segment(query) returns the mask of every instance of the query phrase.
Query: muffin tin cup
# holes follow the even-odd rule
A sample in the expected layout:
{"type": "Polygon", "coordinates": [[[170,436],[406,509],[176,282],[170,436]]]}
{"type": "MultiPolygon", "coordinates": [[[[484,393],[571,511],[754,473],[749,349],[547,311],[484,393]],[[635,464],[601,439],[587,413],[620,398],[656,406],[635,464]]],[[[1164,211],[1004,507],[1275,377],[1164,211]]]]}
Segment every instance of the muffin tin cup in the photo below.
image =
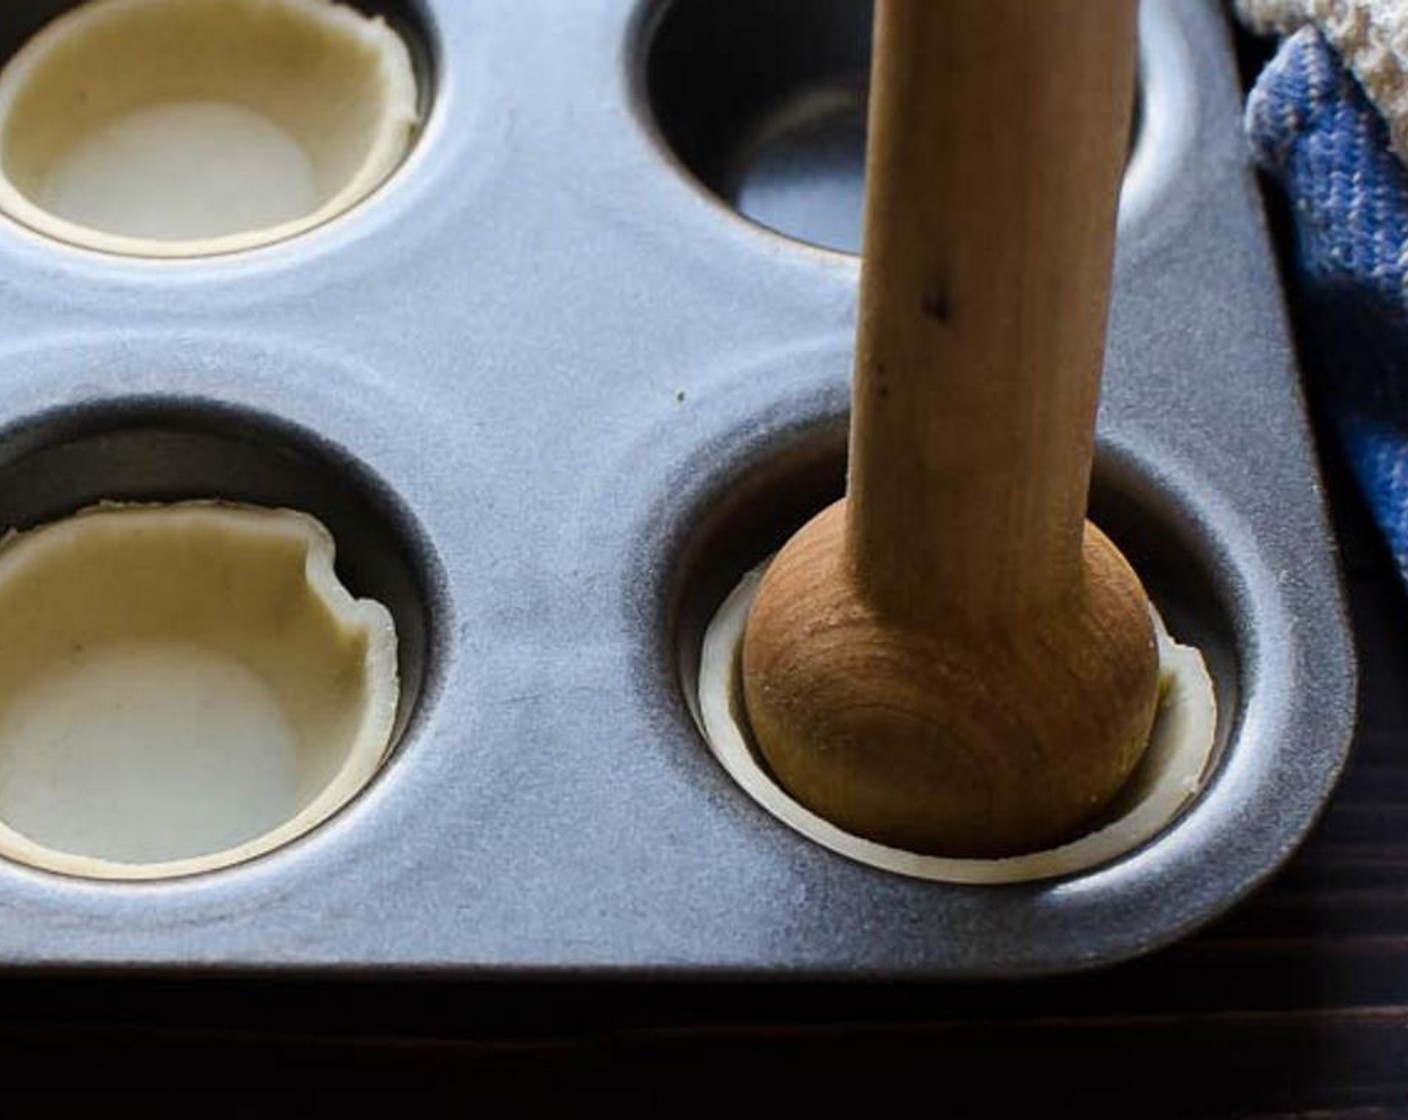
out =
{"type": "MultiPolygon", "coordinates": [[[[338,574],[353,595],[385,602],[396,621],[402,689],[390,758],[360,795],[306,836],[239,866],[154,884],[91,883],[0,860],[0,959],[11,966],[168,968],[426,975],[876,978],[1018,976],[1094,967],[1152,950],[1225,911],[1288,859],[1330,794],[1352,730],[1354,668],[1273,262],[1239,130],[1239,99],[1223,16],[1214,0],[1147,0],[1144,116],[1121,226],[1092,515],[1136,564],[1173,636],[1203,652],[1218,697],[1217,764],[1199,795],[1167,828],[1117,859],[1055,879],[998,886],[927,882],[854,862],[791,830],[750,800],[712,756],[689,711],[706,624],[735,585],[811,513],[841,492],[858,261],[750,222],[697,182],[663,138],[646,73],[667,0],[556,0],[517,5],[425,0],[406,9],[425,30],[435,78],[418,148],[373,204],[271,250],[173,270],[71,251],[0,224],[0,271],[9,283],[0,351],[0,525],[25,529],[97,502],[215,498],[308,511],[338,540],[338,574]],[[1167,97],[1184,123],[1159,158],[1139,156],[1167,97]]],[[[800,43],[820,14],[836,4],[794,6],[800,43]]],[[[727,4],[699,9],[726,36],[727,4]]]]}

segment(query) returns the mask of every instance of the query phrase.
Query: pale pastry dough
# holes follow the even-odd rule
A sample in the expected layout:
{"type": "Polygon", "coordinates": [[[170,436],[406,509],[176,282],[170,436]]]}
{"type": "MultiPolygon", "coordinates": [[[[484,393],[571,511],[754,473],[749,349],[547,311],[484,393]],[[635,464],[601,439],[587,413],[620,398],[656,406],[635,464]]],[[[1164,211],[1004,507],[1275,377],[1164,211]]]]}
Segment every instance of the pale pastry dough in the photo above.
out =
{"type": "Polygon", "coordinates": [[[91,0],[50,23],[20,49],[0,73],[0,210],[33,230],[75,245],[114,253],[153,257],[189,257],[234,252],[294,236],[343,213],[374,191],[404,159],[418,124],[418,83],[407,45],[386,23],[332,0],[91,0]]]}
{"type": "Polygon", "coordinates": [[[399,693],[394,623],[380,603],[354,599],[333,573],[334,542],[321,523],[302,513],[209,502],[99,507],[0,540],[0,854],[45,870],[106,879],[155,879],[207,871],[248,860],[308,832],[350,800],[378,770],[388,752],[399,693]]]}
{"type": "Polygon", "coordinates": [[[1096,867],[1138,847],[1164,829],[1193,800],[1211,771],[1215,753],[1216,705],[1212,683],[1199,652],[1174,642],[1155,616],[1160,659],[1161,699],[1151,740],[1137,769],[1109,813],[1109,824],[1060,847],[1004,859],[951,859],[913,853],[879,844],[843,831],[792,799],[763,767],[750,742],[743,715],[739,660],[744,625],[764,569],[751,571],[723,603],[707,628],[703,643],[694,714],[714,756],[753,799],[782,822],[821,845],[854,860],[906,876],[953,883],[1002,884],[1051,878],[1096,867]]]}

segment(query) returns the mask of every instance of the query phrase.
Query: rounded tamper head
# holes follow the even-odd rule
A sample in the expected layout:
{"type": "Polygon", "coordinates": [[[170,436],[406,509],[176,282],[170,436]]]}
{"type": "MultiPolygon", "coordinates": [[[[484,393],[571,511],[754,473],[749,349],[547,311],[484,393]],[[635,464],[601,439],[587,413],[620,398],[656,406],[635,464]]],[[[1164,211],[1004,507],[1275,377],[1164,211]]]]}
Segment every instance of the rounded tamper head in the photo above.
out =
{"type": "Polygon", "coordinates": [[[746,712],[761,752],[781,784],[802,804],[850,832],[911,851],[950,856],[997,857],[1037,850],[1069,839],[1100,812],[1127,779],[1148,740],[1157,703],[1159,662],[1146,594],[1128,563],[1098,528],[1086,524],[1083,576],[1074,591],[1015,628],[1006,625],[989,631],[920,629],[874,611],[859,592],[847,554],[844,500],[820,514],[792,538],[768,569],[749,617],[742,652],[746,712]]]}

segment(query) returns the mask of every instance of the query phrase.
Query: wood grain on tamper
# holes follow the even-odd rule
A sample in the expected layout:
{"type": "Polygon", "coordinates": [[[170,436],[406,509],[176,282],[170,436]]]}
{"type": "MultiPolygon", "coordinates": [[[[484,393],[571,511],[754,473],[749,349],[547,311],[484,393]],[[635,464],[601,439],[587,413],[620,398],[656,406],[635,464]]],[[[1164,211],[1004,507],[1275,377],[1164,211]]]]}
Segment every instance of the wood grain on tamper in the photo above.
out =
{"type": "Polygon", "coordinates": [[[1133,97],[1136,3],[1123,0],[880,0],[872,88],[865,243],[855,367],[848,496],[794,536],[766,575],[747,627],[743,657],[746,706],[760,748],[779,779],[797,799],[849,831],[898,846],[945,855],[999,856],[1069,839],[1120,788],[1146,743],[1157,699],[1157,659],[1147,600],[1135,574],[1107,539],[1085,521],[1120,186],[1133,97]]]}

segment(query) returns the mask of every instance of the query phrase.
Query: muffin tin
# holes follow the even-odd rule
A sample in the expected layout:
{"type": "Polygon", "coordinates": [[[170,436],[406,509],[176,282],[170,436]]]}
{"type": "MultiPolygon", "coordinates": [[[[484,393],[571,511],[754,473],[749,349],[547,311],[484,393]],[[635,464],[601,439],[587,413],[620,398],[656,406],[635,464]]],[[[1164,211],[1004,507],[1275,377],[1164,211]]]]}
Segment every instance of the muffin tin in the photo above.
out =
{"type": "MultiPolygon", "coordinates": [[[[842,487],[857,258],[835,249],[858,224],[858,144],[867,3],[697,0],[392,0],[357,5],[384,15],[408,38],[422,81],[424,126],[405,164],[365,203],[309,233],[246,253],[171,262],[103,255],[0,222],[0,526],[27,528],[100,502],[217,499],[308,511],[334,533],[342,582],[393,614],[402,687],[392,755],[370,787],[329,821],[279,850],[223,870],[157,883],[109,884],[0,863],[0,959],[12,965],[479,975],[962,977],[1047,973],[1112,962],[1164,944],[1231,906],[1285,861],[1331,792],[1352,731],[1353,668],[1333,557],[1273,262],[1242,142],[1228,35],[1215,0],[1145,0],[1140,111],[1124,202],[1092,513],[1141,571],[1173,635],[1202,649],[1218,692],[1220,764],[1196,803],[1162,834],[1119,860],[1060,880],[999,887],[925,883],[854,863],[792,832],[750,801],[709,754],[688,709],[705,624],[739,578],[842,487]],[[765,45],[754,12],[767,11],[787,50],[765,45]]],[[[0,15],[0,49],[9,52],[68,4],[38,3],[0,15]]]]}

